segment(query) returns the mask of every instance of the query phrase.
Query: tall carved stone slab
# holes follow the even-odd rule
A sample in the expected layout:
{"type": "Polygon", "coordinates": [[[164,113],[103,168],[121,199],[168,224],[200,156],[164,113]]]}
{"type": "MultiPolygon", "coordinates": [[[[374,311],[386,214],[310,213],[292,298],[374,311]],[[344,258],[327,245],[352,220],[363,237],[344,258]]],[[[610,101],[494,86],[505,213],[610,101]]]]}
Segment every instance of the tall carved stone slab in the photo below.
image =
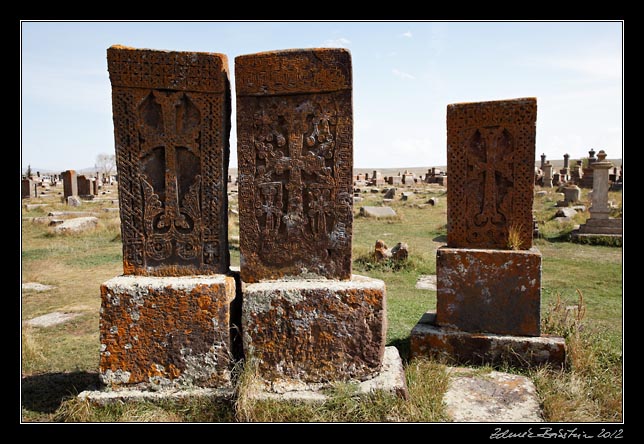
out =
{"type": "Polygon", "coordinates": [[[448,201],[448,246],[455,248],[508,248],[508,233],[510,229],[517,231],[521,240],[521,249],[529,249],[532,245],[533,219],[532,215],[537,104],[535,97],[511,100],[453,104],[447,106],[447,155],[449,184],[448,201]]]}
{"type": "Polygon", "coordinates": [[[63,196],[66,202],[68,197],[73,196],[78,196],[78,191],[77,176],[75,170],[67,170],[61,173],[63,184],[63,196]]]}
{"type": "Polygon", "coordinates": [[[228,169],[230,98],[226,56],[212,53],[157,51],[114,46],[108,49],[108,66],[112,88],[113,110],[125,274],[148,275],[186,275],[224,273],[228,270],[226,177],[228,169]]]}
{"type": "Polygon", "coordinates": [[[341,49],[311,49],[263,53],[241,56],[235,59],[237,102],[237,120],[239,183],[241,271],[242,281],[250,282],[296,275],[315,276],[337,279],[351,279],[352,195],[352,114],[351,59],[348,51],[341,49]]]}

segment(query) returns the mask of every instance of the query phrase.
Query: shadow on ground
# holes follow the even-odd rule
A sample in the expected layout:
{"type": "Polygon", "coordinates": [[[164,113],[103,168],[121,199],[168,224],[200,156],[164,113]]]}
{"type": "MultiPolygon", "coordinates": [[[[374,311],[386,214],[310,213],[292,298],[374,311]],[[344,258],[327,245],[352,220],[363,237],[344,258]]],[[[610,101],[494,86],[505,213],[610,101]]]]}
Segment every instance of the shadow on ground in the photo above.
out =
{"type": "Polygon", "coordinates": [[[445,235],[440,235],[432,239],[434,242],[447,243],[447,236],[445,235]]]}
{"type": "Polygon", "coordinates": [[[69,373],[48,373],[32,375],[23,377],[21,383],[22,407],[29,410],[44,413],[53,413],[58,409],[64,400],[76,395],[84,390],[92,390],[100,388],[100,381],[97,373],[83,372],[73,372],[69,373]]]}
{"type": "Polygon", "coordinates": [[[403,338],[398,338],[391,341],[386,345],[391,346],[395,346],[398,350],[402,360],[405,364],[409,362],[410,348],[410,336],[403,338]]]}

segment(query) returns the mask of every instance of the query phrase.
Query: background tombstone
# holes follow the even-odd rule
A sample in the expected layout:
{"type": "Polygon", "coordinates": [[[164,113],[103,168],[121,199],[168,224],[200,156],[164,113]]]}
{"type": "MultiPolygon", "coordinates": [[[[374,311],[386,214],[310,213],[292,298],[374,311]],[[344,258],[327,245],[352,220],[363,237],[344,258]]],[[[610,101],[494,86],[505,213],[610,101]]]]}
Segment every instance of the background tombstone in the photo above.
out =
{"type": "Polygon", "coordinates": [[[548,160],[544,165],[542,169],[543,171],[543,184],[542,186],[546,188],[552,188],[553,186],[553,176],[552,172],[553,170],[553,166],[548,160]]]}
{"type": "Polygon", "coordinates": [[[470,363],[497,362],[506,359],[519,366],[549,362],[562,363],[565,355],[563,338],[540,338],[541,254],[532,244],[533,220],[532,216],[537,103],[534,98],[449,105],[447,109],[447,166],[450,183],[448,190],[448,245],[437,250],[437,312],[427,312],[411,332],[411,356],[446,353],[459,361],[470,363]]]}
{"type": "Polygon", "coordinates": [[[86,198],[92,195],[91,186],[91,182],[89,178],[84,175],[77,175],[77,183],[78,195],[86,198]]]}
{"type": "Polygon", "coordinates": [[[595,156],[595,150],[591,148],[589,151],[589,156],[587,160],[587,166],[581,169],[583,174],[580,180],[579,186],[582,188],[593,188],[593,177],[594,171],[592,167],[593,163],[598,159],[595,156]]]}
{"type": "Polygon", "coordinates": [[[590,217],[585,224],[581,225],[578,231],[578,235],[607,235],[622,236],[622,218],[610,218],[610,214],[611,210],[608,204],[609,178],[609,170],[614,166],[611,162],[606,160],[606,154],[603,149],[598,154],[597,160],[592,163],[593,173],[593,179],[592,200],[590,210],[590,217]]]}
{"type": "MultiPolygon", "coordinates": [[[[385,353],[386,323],[385,285],[383,281],[351,274],[353,147],[352,74],[350,53],[343,49],[311,49],[269,52],[240,56],[235,59],[238,141],[241,274],[245,289],[241,316],[245,356],[256,360],[259,374],[269,390],[285,382],[290,386],[305,383],[326,384],[330,382],[372,378],[382,370],[385,353]]],[[[372,180],[382,180],[375,171],[372,180]]]]}
{"type": "Polygon", "coordinates": [[[33,187],[33,181],[28,178],[23,178],[25,179],[21,179],[21,197],[22,199],[27,198],[31,198],[33,195],[32,191],[33,187]]]}
{"type": "Polygon", "coordinates": [[[111,84],[123,251],[124,275],[109,280],[101,285],[100,340],[100,378],[114,388],[134,386],[146,388],[195,386],[210,387],[230,387],[231,360],[234,340],[232,333],[238,324],[235,305],[236,289],[235,278],[228,272],[226,175],[229,155],[230,95],[226,56],[219,54],[207,53],[141,50],[113,45],[107,52],[111,84]]]}
{"type": "Polygon", "coordinates": [[[78,196],[78,188],[76,172],[73,170],[67,170],[61,173],[62,177],[63,185],[63,196],[65,201],[67,201],[67,198],[71,196],[78,196]]]}

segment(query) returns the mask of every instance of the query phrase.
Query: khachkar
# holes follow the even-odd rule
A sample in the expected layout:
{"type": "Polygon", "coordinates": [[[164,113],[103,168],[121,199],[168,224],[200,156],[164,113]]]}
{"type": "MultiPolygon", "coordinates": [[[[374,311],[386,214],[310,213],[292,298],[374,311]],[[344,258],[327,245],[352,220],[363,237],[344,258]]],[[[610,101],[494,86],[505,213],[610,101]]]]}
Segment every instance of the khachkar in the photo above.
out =
{"type": "Polygon", "coordinates": [[[241,275],[243,283],[242,331],[245,356],[256,360],[261,378],[274,386],[280,381],[315,383],[353,379],[364,380],[374,376],[381,370],[385,353],[386,325],[385,285],[383,281],[351,274],[352,196],[352,74],[350,52],[340,49],[313,49],[262,53],[242,56],[235,58],[239,179],[241,275]]]}
{"type": "Polygon", "coordinates": [[[124,274],[101,285],[100,342],[100,372],[103,382],[114,387],[124,385],[219,387],[230,384],[231,338],[231,311],[236,289],[235,279],[229,275],[229,257],[227,247],[227,208],[226,179],[229,152],[230,94],[226,57],[220,54],[142,50],[113,45],[107,52],[112,91],[113,113],[122,233],[124,274]]]}
{"type": "Polygon", "coordinates": [[[529,365],[549,362],[562,364],[565,356],[564,338],[540,336],[541,254],[532,244],[532,225],[533,184],[537,103],[533,97],[511,100],[449,105],[447,109],[447,143],[449,187],[448,192],[448,245],[437,250],[437,312],[427,312],[411,332],[411,356],[446,353],[458,361],[475,364],[508,361],[516,365],[529,365]]]}
{"type": "Polygon", "coordinates": [[[590,218],[573,233],[573,239],[598,237],[622,237],[622,218],[610,218],[611,209],[608,203],[609,179],[609,171],[614,165],[606,159],[607,155],[604,150],[600,150],[595,161],[591,165],[593,172],[592,177],[593,181],[592,196],[592,200],[590,210],[590,218]]]}

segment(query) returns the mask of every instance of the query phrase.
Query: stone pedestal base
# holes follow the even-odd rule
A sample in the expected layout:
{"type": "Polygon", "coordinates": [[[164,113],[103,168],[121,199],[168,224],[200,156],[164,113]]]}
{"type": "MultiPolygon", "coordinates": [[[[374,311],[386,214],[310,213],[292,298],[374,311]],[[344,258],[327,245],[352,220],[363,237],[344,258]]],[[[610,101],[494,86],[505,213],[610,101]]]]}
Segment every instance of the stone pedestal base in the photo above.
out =
{"type": "Polygon", "coordinates": [[[458,363],[472,365],[499,364],[504,362],[521,367],[534,366],[544,364],[551,364],[563,366],[565,362],[565,340],[561,337],[544,336],[536,337],[501,335],[487,333],[472,333],[464,331],[447,329],[436,325],[436,317],[434,312],[426,312],[411,332],[410,349],[411,357],[432,356],[447,356],[458,363]]]}
{"type": "Polygon", "coordinates": [[[595,219],[591,217],[591,218],[587,220],[585,224],[581,225],[577,234],[615,235],[622,235],[622,227],[623,219],[595,219]]]}
{"type": "Polygon", "coordinates": [[[437,252],[436,266],[437,272],[437,324],[441,326],[465,331],[528,336],[540,336],[541,261],[541,253],[534,247],[528,250],[518,250],[476,249],[440,247],[437,252]]]}
{"type": "Polygon", "coordinates": [[[220,275],[175,277],[119,276],[101,284],[100,339],[101,344],[100,361],[100,378],[108,386],[131,386],[139,384],[141,388],[180,386],[220,387],[230,385],[230,370],[232,362],[233,332],[235,321],[231,321],[231,313],[236,295],[236,284],[233,276],[220,275]]]}
{"type": "Polygon", "coordinates": [[[386,334],[386,292],[384,281],[361,276],[353,275],[350,281],[320,280],[284,280],[247,284],[243,286],[242,326],[245,357],[257,360],[259,377],[267,381],[288,381],[314,383],[333,381],[364,380],[374,376],[380,371],[384,354],[386,334]]]}

